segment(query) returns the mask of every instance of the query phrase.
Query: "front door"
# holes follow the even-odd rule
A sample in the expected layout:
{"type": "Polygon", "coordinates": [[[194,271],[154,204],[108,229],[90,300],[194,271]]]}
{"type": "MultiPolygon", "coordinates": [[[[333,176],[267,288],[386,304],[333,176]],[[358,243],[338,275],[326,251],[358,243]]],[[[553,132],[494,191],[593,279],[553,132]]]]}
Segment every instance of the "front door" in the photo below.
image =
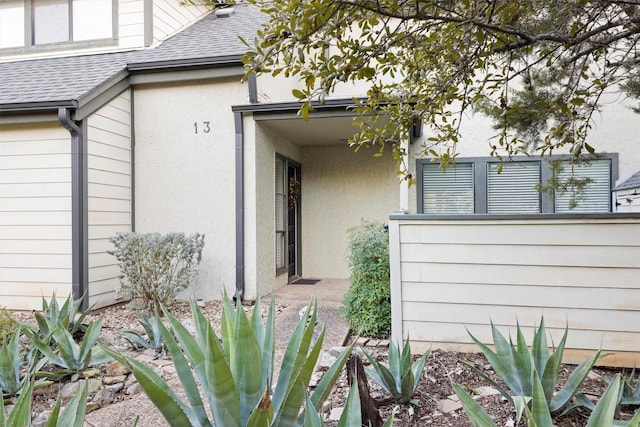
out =
{"type": "Polygon", "coordinates": [[[288,161],[287,166],[287,181],[288,185],[287,192],[287,203],[288,207],[287,226],[287,258],[288,262],[287,266],[289,278],[301,275],[300,262],[300,219],[301,215],[300,204],[301,200],[300,195],[301,188],[300,171],[300,166],[288,161]]]}

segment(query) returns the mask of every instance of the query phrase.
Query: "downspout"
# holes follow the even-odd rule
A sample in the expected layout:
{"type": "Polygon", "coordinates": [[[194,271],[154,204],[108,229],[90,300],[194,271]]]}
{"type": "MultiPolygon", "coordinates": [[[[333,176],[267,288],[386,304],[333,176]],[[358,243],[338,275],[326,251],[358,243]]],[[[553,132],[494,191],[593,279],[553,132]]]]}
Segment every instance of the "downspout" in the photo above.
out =
{"type": "MultiPolygon", "coordinates": [[[[235,140],[235,184],[236,240],[236,281],[235,298],[236,302],[241,302],[243,298],[245,289],[245,240],[244,235],[245,231],[244,214],[244,141],[243,114],[240,112],[234,112],[235,140]]],[[[253,73],[248,76],[248,82],[249,102],[252,104],[258,103],[257,82],[256,75],[253,73]]]]}
{"type": "MultiPolygon", "coordinates": [[[[87,289],[88,273],[86,269],[87,251],[87,225],[86,192],[85,184],[86,180],[86,172],[84,154],[84,134],[81,122],[80,125],[71,119],[71,109],[60,107],[58,111],[58,119],[62,126],[71,133],[71,168],[72,176],[71,180],[72,192],[72,294],[74,302],[84,296],[87,289]]],[[[81,310],[86,310],[88,306],[88,295],[82,302],[81,310]]]]}
{"type": "Polygon", "coordinates": [[[245,256],[244,247],[245,243],[244,238],[244,146],[243,115],[241,112],[234,112],[235,138],[235,192],[236,232],[236,283],[235,298],[236,302],[241,302],[244,295],[245,285],[245,256]]]}

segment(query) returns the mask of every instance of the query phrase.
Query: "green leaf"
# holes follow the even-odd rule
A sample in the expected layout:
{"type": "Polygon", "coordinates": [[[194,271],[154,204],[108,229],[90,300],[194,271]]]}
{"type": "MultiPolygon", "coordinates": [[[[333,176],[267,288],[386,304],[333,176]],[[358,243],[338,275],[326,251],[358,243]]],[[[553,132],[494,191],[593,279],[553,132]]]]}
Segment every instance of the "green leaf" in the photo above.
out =
{"type": "Polygon", "coordinates": [[[352,345],[343,351],[332,365],[323,376],[320,382],[316,387],[311,396],[311,399],[317,411],[320,410],[327,397],[328,397],[335,383],[339,377],[348,359],[352,352],[352,345]]]}
{"type": "Polygon", "coordinates": [[[607,426],[612,424],[618,402],[618,398],[620,391],[620,374],[616,374],[600,399],[596,405],[585,427],[594,427],[607,426]]]}
{"type": "Polygon", "coordinates": [[[304,415],[304,422],[303,427],[324,427],[324,424],[320,415],[314,406],[309,396],[306,396],[304,415]]]}
{"type": "MultiPolygon", "coordinates": [[[[25,382],[25,386],[17,400],[13,408],[6,418],[6,427],[20,427],[29,426],[31,423],[31,412],[32,384],[28,376],[25,382]]],[[[4,406],[2,410],[4,417],[4,406]]],[[[4,400],[1,397],[0,400],[4,400]]]]}
{"type": "Polygon", "coordinates": [[[211,424],[206,413],[199,389],[192,372],[191,368],[187,359],[177,343],[176,339],[157,317],[153,320],[158,323],[159,331],[164,338],[168,350],[172,357],[173,363],[190,405],[193,411],[193,416],[201,426],[210,426],[211,424]]]}
{"type": "Polygon", "coordinates": [[[270,397],[270,393],[268,389],[265,389],[263,394],[256,408],[252,411],[250,416],[246,424],[247,427],[270,427],[273,420],[274,412],[270,397]]]}
{"type": "Polygon", "coordinates": [[[573,371],[563,386],[552,398],[549,405],[551,411],[555,412],[559,410],[570,401],[573,396],[574,396],[597,361],[606,355],[598,351],[593,356],[579,364],[573,371]]]}
{"type": "Polygon", "coordinates": [[[114,350],[104,348],[104,351],[111,355],[114,359],[127,366],[131,367],[134,375],[138,382],[149,398],[160,411],[170,425],[182,425],[186,426],[191,425],[192,421],[189,415],[189,409],[162,379],[161,377],[150,368],[139,361],[127,358],[114,350]]]}
{"type": "Polygon", "coordinates": [[[553,423],[545,394],[540,380],[537,374],[533,374],[533,387],[532,406],[531,413],[535,422],[535,427],[553,427],[553,423]]]}
{"type": "Polygon", "coordinates": [[[250,323],[242,306],[236,308],[235,326],[234,324],[236,340],[231,344],[235,346],[235,365],[231,367],[236,371],[234,376],[240,400],[241,425],[245,425],[252,410],[258,403],[262,394],[262,353],[259,342],[257,340],[250,323]]]}
{"type": "Polygon", "coordinates": [[[452,386],[456,395],[457,395],[471,422],[474,427],[498,427],[495,423],[473,398],[459,385],[454,383],[452,386]]]}
{"type": "Polygon", "coordinates": [[[281,368],[278,376],[277,385],[272,398],[276,414],[280,412],[280,407],[284,400],[285,396],[288,392],[295,374],[301,367],[306,357],[311,341],[316,318],[316,311],[317,305],[314,298],[308,306],[307,311],[299,321],[291,336],[283,357],[281,368]]]}
{"type": "Polygon", "coordinates": [[[82,427],[84,424],[84,420],[86,408],[88,389],[88,383],[85,382],[81,388],[80,393],[76,393],[63,410],[56,423],[56,426],[67,427],[82,427]]]}
{"type": "Polygon", "coordinates": [[[356,378],[351,386],[347,399],[346,404],[338,422],[337,427],[343,427],[362,426],[362,420],[360,404],[360,398],[357,380],[356,378]]]}

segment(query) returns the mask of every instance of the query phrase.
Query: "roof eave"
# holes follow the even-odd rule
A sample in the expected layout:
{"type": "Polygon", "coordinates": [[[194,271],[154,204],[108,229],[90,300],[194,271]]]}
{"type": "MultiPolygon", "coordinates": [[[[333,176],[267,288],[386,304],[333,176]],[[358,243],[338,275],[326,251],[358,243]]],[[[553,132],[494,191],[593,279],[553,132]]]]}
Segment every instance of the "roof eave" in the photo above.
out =
{"type": "Polygon", "coordinates": [[[242,65],[242,61],[243,55],[226,55],[226,56],[194,58],[145,62],[137,63],[128,63],[128,70],[131,72],[161,72],[182,69],[188,69],[210,67],[217,67],[242,65]]]}
{"type": "MultiPolygon", "coordinates": [[[[295,112],[299,110],[304,103],[297,101],[285,101],[283,102],[276,102],[258,103],[232,106],[232,111],[235,112],[249,113],[272,112],[295,112]]],[[[323,110],[338,109],[343,110],[357,107],[354,98],[338,98],[326,100],[322,103],[316,102],[312,102],[312,108],[316,110],[323,110]]],[[[364,100],[364,98],[358,98],[360,101],[364,100]]]]}
{"type": "Polygon", "coordinates": [[[73,99],[69,100],[46,101],[38,102],[10,103],[0,104],[0,114],[25,113],[36,113],[56,111],[60,108],[78,108],[79,104],[78,100],[73,99]]]}

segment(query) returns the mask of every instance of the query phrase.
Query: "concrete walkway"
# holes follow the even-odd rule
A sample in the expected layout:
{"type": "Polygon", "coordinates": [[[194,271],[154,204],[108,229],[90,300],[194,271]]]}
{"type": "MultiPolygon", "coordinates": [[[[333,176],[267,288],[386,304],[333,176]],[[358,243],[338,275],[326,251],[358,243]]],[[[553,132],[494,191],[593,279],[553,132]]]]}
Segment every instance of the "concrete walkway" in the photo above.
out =
{"type": "MultiPolygon", "coordinates": [[[[299,311],[309,304],[312,298],[316,297],[319,319],[318,326],[325,325],[325,336],[322,348],[329,351],[332,347],[342,346],[348,337],[348,328],[345,320],[338,312],[342,303],[343,297],[349,286],[349,281],[342,279],[323,279],[315,285],[299,285],[291,284],[278,289],[275,293],[276,302],[281,306],[286,306],[281,312],[276,313],[276,343],[275,366],[279,366],[290,337],[300,318],[299,311]]],[[[268,296],[264,298],[265,302],[269,300],[268,296]]]]}

